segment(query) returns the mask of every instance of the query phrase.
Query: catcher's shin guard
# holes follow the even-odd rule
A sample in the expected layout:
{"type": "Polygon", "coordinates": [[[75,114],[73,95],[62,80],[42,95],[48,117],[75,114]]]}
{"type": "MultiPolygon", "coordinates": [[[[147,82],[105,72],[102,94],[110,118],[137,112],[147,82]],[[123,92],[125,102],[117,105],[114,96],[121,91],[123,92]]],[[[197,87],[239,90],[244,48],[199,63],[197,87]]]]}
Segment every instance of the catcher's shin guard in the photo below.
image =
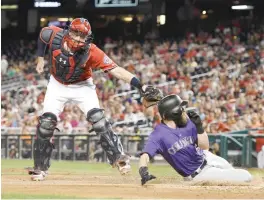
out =
{"type": "Polygon", "coordinates": [[[101,135],[100,142],[102,147],[106,153],[111,165],[113,165],[118,158],[123,154],[123,148],[121,143],[117,135],[112,131],[110,126],[108,127],[107,128],[107,132],[101,133],[101,135]]]}
{"type": "Polygon", "coordinates": [[[50,160],[53,148],[53,144],[48,140],[46,140],[40,139],[37,135],[37,139],[35,140],[34,147],[34,169],[43,171],[47,171],[50,166],[50,160]]]}
{"type": "Polygon", "coordinates": [[[50,160],[52,152],[54,146],[50,141],[56,128],[57,122],[57,117],[52,113],[45,113],[40,117],[39,118],[39,123],[37,126],[36,139],[34,145],[34,170],[47,171],[50,166],[50,160]]]}
{"type": "Polygon", "coordinates": [[[122,145],[118,137],[113,131],[111,125],[104,115],[104,110],[102,109],[94,108],[87,113],[87,119],[91,124],[92,122],[93,129],[95,132],[101,136],[100,140],[102,148],[103,148],[107,155],[109,161],[111,165],[115,166],[116,165],[121,173],[127,173],[130,169],[129,161],[129,157],[125,155],[124,154],[122,145]]]}

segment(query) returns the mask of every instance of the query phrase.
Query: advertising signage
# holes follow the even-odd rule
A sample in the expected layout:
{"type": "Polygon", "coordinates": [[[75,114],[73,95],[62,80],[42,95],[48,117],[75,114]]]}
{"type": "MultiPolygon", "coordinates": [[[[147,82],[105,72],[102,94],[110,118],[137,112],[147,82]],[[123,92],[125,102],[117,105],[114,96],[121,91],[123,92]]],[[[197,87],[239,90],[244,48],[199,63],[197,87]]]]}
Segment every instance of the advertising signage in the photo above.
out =
{"type": "Polygon", "coordinates": [[[95,0],[95,7],[101,8],[114,7],[134,7],[138,5],[138,0],[95,0]]]}

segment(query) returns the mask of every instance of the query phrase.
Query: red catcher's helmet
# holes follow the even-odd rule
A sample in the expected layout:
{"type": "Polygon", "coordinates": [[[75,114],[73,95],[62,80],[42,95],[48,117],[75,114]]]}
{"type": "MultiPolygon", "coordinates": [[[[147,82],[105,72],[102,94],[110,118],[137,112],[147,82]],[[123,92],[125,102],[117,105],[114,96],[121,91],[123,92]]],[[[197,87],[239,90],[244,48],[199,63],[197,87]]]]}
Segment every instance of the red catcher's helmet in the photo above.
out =
{"type": "Polygon", "coordinates": [[[81,49],[85,49],[89,47],[89,43],[90,44],[92,39],[91,35],[92,33],[90,24],[87,19],[81,18],[77,18],[73,20],[69,26],[68,32],[66,34],[63,38],[69,48],[73,51],[77,51],[81,49]]]}

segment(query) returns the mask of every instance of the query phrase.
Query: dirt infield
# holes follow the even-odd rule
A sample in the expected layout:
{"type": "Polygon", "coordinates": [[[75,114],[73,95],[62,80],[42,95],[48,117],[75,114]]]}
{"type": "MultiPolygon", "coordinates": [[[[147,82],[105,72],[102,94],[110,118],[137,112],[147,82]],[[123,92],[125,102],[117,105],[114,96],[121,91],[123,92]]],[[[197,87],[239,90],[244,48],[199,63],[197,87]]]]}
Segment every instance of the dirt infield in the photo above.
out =
{"type": "Polygon", "coordinates": [[[123,176],[111,176],[102,174],[98,175],[78,175],[69,173],[51,174],[45,181],[39,182],[34,182],[30,181],[30,177],[25,173],[21,175],[22,170],[12,169],[5,170],[2,171],[2,194],[8,195],[14,192],[23,195],[58,195],[64,198],[70,197],[83,198],[116,198],[120,199],[125,198],[149,199],[180,198],[190,198],[194,199],[209,198],[226,198],[247,199],[251,198],[264,199],[264,179],[261,177],[249,184],[244,184],[210,183],[206,182],[200,183],[186,182],[182,182],[176,179],[160,178],[143,187],[139,185],[140,180],[131,176],[121,177],[123,176]],[[12,174],[7,172],[12,170],[12,174]],[[15,175],[16,171],[18,175],[15,175]]]}

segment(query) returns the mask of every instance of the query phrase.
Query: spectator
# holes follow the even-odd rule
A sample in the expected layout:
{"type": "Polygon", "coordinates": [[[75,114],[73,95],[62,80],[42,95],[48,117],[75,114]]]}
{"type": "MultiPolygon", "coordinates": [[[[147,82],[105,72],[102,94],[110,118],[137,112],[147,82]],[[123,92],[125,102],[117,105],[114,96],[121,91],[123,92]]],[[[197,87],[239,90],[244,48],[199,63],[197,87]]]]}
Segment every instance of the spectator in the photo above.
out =
{"type": "Polygon", "coordinates": [[[264,169],[264,146],[263,144],[261,151],[260,150],[257,156],[258,166],[258,168],[264,169]]]}
{"type": "Polygon", "coordinates": [[[132,111],[134,111],[132,106],[129,105],[127,108],[126,115],[125,113],[124,120],[127,121],[131,121],[136,122],[137,120],[137,115],[132,111]]]}
{"type": "MultiPolygon", "coordinates": [[[[133,41],[114,41],[108,39],[105,45],[105,49],[119,64],[127,67],[131,72],[135,73],[147,84],[162,84],[161,88],[165,95],[174,93],[178,94],[184,99],[189,100],[189,106],[198,107],[201,117],[208,132],[214,133],[218,131],[225,132],[263,126],[263,113],[258,115],[253,113],[261,112],[264,104],[264,64],[263,35],[259,30],[252,30],[251,32],[260,36],[252,38],[249,32],[249,38],[242,43],[239,39],[235,40],[231,37],[234,28],[222,28],[217,30],[214,36],[208,33],[202,32],[196,35],[192,33],[180,41],[147,41],[140,43],[133,41]]],[[[34,59],[36,42],[32,41],[16,41],[3,48],[3,53],[8,56],[9,67],[6,74],[13,78],[16,74],[21,74],[30,86],[20,90],[15,89],[11,92],[2,91],[1,104],[3,111],[2,126],[22,126],[29,112],[37,117],[40,113],[34,112],[40,110],[44,100],[45,89],[43,88],[47,83],[48,68],[45,68],[45,77],[36,74],[34,59]],[[12,113],[15,107],[18,111],[20,118],[16,118],[12,113]]],[[[131,120],[135,122],[143,116],[148,119],[150,126],[159,120],[155,110],[149,109],[143,111],[142,106],[136,94],[119,95],[119,97],[114,97],[116,94],[133,90],[130,86],[114,79],[110,76],[106,76],[99,72],[94,72],[94,81],[98,89],[98,96],[107,116],[114,122],[125,120],[131,120]],[[113,85],[118,85],[114,90],[113,85]]],[[[74,127],[86,127],[87,123],[83,114],[69,103],[60,117],[63,123],[68,114],[72,119],[68,122],[74,127]]],[[[119,131],[127,131],[126,127],[121,127],[119,131]]]]}
{"type": "Polygon", "coordinates": [[[264,125],[260,123],[260,118],[257,113],[253,113],[255,114],[252,114],[251,121],[251,123],[249,127],[252,128],[259,128],[263,126],[264,125]]]}
{"type": "Polygon", "coordinates": [[[6,55],[2,55],[1,58],[1,73],[2,75],[6,75],[8,67],[7,55],[6,57],[6,55]]]}
{"type": "Polygon", "coordinates": [[[71,134],[73,129],[71,122],[71,116],[68,114],[66,114],[64,118],[61,122],[58,123],[58,129],[63,133],[67,134],[71,134]]]}

